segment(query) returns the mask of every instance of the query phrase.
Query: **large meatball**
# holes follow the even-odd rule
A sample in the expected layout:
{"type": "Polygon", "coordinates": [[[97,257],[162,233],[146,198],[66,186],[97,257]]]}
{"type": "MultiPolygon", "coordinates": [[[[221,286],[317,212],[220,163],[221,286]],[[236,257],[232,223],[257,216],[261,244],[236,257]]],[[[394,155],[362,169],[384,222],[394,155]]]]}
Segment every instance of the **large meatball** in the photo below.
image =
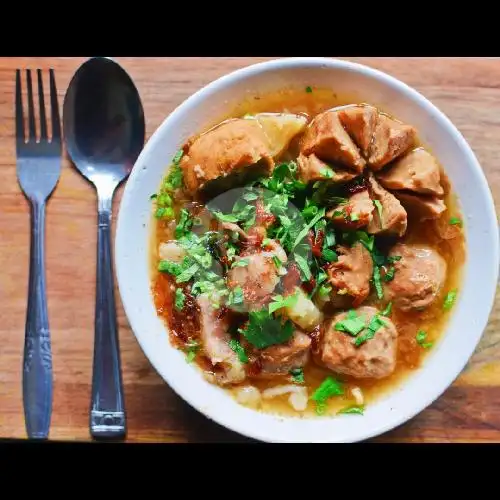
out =
{"type": "Polygon", "coordinates": [[[361,379],[368,378],[380,379],[389,376],[394,370],[396,365],[398,332],[389,318],[381,316],[372,321],[379,311],[375,307],[363,306],[351,312],[342,312],[333,317],[326,326],[321,342],[318,362],[335,372],[361,379]],[[355,336],[350,333],[343,331],[344,327],[342,322],[355,315],[355,323],[359,323],[358,318],[366,326],[359,332],[355,336]],[[362,342],[356,345],[356,339],[367,339],[362,342]]]}
{"type": "Polygon", "coordinates": [[[388,254],[393,257],[402,257],[394,263],[395,271],[394,278],[385,285],[385,290],[388,298],[393,301],[394,306],[405,312],[413,310],[422,310],[431,305],[437,297],[444,283],[446,276],[447,265],[445,260],[436,250],[424,245],[397,243],[388,254]]]}

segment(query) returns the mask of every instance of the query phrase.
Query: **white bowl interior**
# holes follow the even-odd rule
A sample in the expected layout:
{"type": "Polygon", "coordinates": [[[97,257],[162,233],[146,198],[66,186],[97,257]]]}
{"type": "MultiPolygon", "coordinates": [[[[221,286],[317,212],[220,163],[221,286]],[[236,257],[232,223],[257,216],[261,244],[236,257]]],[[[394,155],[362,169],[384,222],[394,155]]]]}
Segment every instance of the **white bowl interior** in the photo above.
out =
{"type": "Polygon", "coordinates": [[[435,400],[456,378],[473,352],[484,330],[493,303],[498,274],[498,227],[492,198],[482,170],[473,153],[461,135],[444,115],[417,92],[394,78],[372,69],[345,61],[317,58],[292,58],[254,65],[219,79],[192,96],[171,114],[151,137],[136,164],[126,186],[119,213],[115,255],[118,281],[122,299],[129,322],[144,352],[158,372],[181,397],[208,417],[237,432],[263,441],[284,442],[349,442],[362,440],[384,432],[408,420],[435,400]],[[459,198],[464,217],[468,255],[462,283],[452,317],[442,338],[427,358],[423,368],[417,371],[400,386],[367,408],[363,417],[348,416],[310,419],[286,418],[257,412],[238,405],[226,392],[204,380],[198,371],[186,362],[183,354],[171,346],[164,323],[157,317],[150,290],[148,253],[151,203],[149,198],[156,190],[174,154],[188,137],[210,125],[235,104],[249,94],[260,93],[290,85],[328,87],[339,93],[356,92],[360,99],[380,107],[416,127],[424,143],[430,147],[444,167],[459,198]]]}

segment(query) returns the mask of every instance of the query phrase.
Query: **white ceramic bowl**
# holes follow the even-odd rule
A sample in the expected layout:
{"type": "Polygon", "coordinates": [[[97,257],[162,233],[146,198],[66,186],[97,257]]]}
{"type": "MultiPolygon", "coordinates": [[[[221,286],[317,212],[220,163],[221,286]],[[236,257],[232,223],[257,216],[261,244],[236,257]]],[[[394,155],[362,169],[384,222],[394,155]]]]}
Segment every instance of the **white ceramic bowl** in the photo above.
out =
{"type": "Polygon", "coordinates": [[[261,63],[236,71],[213,82],[195,93],[166,118],[150,139],[136,163],[125,188],[118,219],[116,242],[116,269],[120,292],[128,320],[146,356],[165,381],[188,403],[214,421],[241,434],[266,442],[351,442],[363,440],[389,430],[413,417],[440,396],[459,374],[472,354],[485,328],[494,299],[498,275],[499,259],[498,225],[492,197],[481,168],[469,145],[448,118],[418,92],[393,77],[365,66],[341,60],[321,58],[290,58],[261,63]],[[150,233],[150,195],[156,191],[172,157],[186,139],[210,125],[235,104],[249,94],[277,89],[288,85],[330,87],[338,93],[354,92],[370,103],[417,127],[420,136],[442,163],[460,200],[467,240],[467,257],[462,284],[453,313],[442,339],[428,356],[423,367],[396,389],[367,408],[363,417],[314,418],[310,419],[284,418],[257,412],[239,405],[223,390],[206,382],[193,366],[186,363],[184,354],[172,347],[164,324],[156,315],[151,293],[148,269],[148,241],[150,233]]]}

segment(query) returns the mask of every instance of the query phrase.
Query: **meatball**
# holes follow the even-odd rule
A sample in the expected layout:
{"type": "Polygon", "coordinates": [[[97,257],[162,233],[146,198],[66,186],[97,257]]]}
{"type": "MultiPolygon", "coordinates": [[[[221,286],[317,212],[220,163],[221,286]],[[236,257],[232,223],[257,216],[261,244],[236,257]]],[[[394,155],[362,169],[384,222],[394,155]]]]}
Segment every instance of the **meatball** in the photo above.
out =
{"type": "Polygon", "coordinates": [[[281,375],[289,373],[293,369],[304,367],[308,363],[311,343],[310,337],[297,329],[293,336],[288,342],[281,344],[271,346],[261,351],[260,356],[262,367],[261,377],[271,377],[275,375],[281,375]]]}
{"type": "Polygon", "coordinates": [[[446,277],[447,265],[445,260],[436,250],[424,245],[398,243],[389,251],[389,256],[401,258],[394,263],[395,271],[393,280],[386,283],[385,288],[387,298],[393,301],[393,305],[404,312],[415,310],[422,310],[430,306],[436,299],[444,283],[446,277]]]}
{"type": "Polygon", "coordinates": [[[363,379],[370,378],[377,379],[386,377],[393,373],[396,365],[398,332],[390,319],[386,317],[376,316],[379,312],[376,308],[369,306],[363,306],[353,311],[343,312],[338,314],[331,319],[326,326],[321,342],[318,362],[336,373],[363,379]],[[342,321],[354,315],[362,321],[365,327],[354,336],[347,332],[343,331],[342,321]]]}
{"type": "Polygon", "coordinates": [[[209,190],[213,194],[219,194],[230,188],[238,186],[262,175],[270,175],[274,167],[274,162],[270,154],[268,139],[257,120],[231,119],[208,131],[192,141],[187,152],[182,159],[181,166],[186,190],[192,195],[209,190]]]}
{"type": "MultiPolygon", "coordinates": [[[[242,263],[243,265],[232,268],[227,275],[228,283],[232,289],[238,286],[242,288],[244,299],[244,306],[249,310],[259,310],[271,300],[271,296],[280,279],[281,275],[286,272],[285,267],[278,269],[273,258],[278,258],[282,263],[286,263],[287,259],[286,253],[278,243],[272,241],[270,244],[272,248],[268,251],[258,251],[249,255],[239,256],[235,258],[235,263],[242,263]]],[[[253,247],[250,251],[256,251],[253,247]]]]}

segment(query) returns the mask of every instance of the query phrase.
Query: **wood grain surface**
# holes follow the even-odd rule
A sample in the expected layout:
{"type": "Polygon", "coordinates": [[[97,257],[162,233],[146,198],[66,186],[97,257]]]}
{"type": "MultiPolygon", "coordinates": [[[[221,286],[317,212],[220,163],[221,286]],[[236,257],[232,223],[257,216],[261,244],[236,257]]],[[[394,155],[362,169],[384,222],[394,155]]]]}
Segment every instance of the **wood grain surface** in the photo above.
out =
{"type": "MultiPolygon", "coordinates": [[[[51,440],[89,441],[88,424],[93,341],[96,231],[96,198],[93,189],[65,159],[59,184],[48,206],[46,246],[47,284],[54,367],[54,395],[51,440]]],[[[29,206],[17,184],[14,139],[14,81],[16,68],[55,68],[61,109],[65,90],[74,72],[85,59],[79,58],[0,58],[0,321],[0,438],[25,438],[22,401],[21,374],[29,258],[29,206]]],[[[417,89],[446,113],[468,140],[483,167],[494,196],[498,215],[500,205],[500,59],[453,59],[359,58],[354,60],[388,72],[417,89]]],[[[445,442],[500,442],[500,302],[498,298],[481,342],[463,373],[435,403],[404,425],[376,439],[380,441],[445,442]]],[[[162,380],[144,356],[129,327],[117,293],[122,362],[128,423],[128,440],[132,442],[196,442],[245,441],[245,439],[217,425],[184,403],[162,380]]],[[[135,80],[144,104],[148,138],[171,111],[192,93],[219,76],[265,58],[116,58],[135,80]]],[[[121,198],[121,189],[115,199],[115,215],[121,198]]]]}

